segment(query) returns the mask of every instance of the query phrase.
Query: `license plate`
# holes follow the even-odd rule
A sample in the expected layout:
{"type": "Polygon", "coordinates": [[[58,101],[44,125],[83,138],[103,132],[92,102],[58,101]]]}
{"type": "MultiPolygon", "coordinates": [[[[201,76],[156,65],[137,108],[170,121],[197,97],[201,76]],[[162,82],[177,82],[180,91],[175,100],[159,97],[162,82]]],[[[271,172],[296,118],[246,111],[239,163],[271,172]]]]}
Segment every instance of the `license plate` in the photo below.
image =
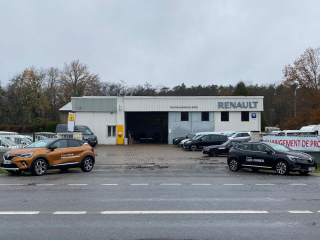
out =
{"type": "Polygon", "coordinates": [[[5,160],[4,159],[3,164],[11,164],[11,160],[5,160]]]}
{"type": "Polygon", "coordinates": [[[314,167],[310,167],[309,166],[308,171],[315,171],[317,169],[314,167]]]}

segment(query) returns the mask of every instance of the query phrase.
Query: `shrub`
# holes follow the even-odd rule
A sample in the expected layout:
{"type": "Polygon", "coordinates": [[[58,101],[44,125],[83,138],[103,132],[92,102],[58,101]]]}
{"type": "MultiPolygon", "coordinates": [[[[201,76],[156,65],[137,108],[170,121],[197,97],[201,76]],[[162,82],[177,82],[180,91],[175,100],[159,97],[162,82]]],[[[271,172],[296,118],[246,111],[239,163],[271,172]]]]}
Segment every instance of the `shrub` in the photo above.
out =
{"type": "Polygon", "coordinates": [[[47,122],[44,130],[46,132],[55,132],[56,126],[61,123],[59,122],[47,122]]]}

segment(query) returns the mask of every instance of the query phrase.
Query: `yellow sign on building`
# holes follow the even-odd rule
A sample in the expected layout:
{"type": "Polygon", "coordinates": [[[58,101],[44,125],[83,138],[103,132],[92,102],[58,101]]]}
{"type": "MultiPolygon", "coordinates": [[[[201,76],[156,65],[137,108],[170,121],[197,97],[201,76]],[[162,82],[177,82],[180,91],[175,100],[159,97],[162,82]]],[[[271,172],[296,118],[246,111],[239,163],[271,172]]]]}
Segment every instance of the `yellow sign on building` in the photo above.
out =
{"type": "Polygon", "coordinates": [[[124,142],[124,138],[123,134],[124,126],[122,125],[118,125],[117,128],[117,144],[123,144],[124,142]]]}
{"type": "Polygon", "coordinates": [[[73,121],[75,121],[75,114],[73,113],[69,113],[69,121],[75,122],[73,121]]]}

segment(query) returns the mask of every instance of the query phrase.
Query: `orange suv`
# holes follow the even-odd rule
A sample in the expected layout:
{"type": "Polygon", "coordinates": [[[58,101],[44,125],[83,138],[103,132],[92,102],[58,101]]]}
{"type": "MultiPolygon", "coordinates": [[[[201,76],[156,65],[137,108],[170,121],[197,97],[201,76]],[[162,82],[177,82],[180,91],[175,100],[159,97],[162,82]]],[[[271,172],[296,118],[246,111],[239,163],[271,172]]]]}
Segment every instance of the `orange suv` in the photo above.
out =
{"type": "Polygon", "coordinates": [[[85,142],[81,140],[60,138],[62,139],[50,138],[51,139],[46,139],[35,142],[23,148],[19,149],[11,150],[5,153],[1,161],[1,169],[6,170],[10,173],[19,173],[22,171],[31,171],[33,175],[39,176],[44,174],[49,169],[59,169],[66,172],[69,168],[80,167],[83,172],[90,172],[93,168],[95,161],[94,149],[85,142]]]}

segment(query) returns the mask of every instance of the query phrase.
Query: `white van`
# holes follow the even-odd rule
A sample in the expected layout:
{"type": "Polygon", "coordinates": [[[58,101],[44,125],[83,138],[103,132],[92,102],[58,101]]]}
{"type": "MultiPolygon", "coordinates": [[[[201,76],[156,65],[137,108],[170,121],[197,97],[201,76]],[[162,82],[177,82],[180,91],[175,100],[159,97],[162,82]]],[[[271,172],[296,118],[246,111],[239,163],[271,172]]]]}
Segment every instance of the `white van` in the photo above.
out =
{"type": "Polygon", "coordinates": [[[305,126],[300,129],[300,131],[304,131],[315,132],[317,136],[318,134],[319,136],[320,130],[320,125],[307,125],[309,126],[305,126]]]}

